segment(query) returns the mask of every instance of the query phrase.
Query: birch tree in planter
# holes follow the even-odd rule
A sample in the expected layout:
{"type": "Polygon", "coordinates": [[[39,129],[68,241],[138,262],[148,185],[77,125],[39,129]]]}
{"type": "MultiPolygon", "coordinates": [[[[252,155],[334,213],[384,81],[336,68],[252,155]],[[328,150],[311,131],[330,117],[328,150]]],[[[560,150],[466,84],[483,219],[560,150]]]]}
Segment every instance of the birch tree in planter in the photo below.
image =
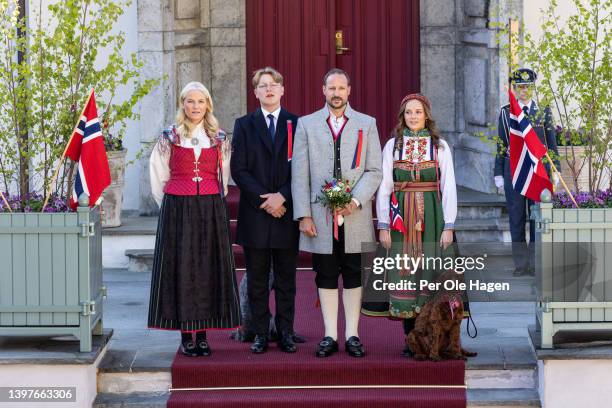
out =
{"type": "Polygon", "coordinates": [[[589,192],[593,194],[596,190],[611,188],[612,178],[606,185],[602,184],[604,172],[609,172],[612,164],[612,71],[611,63],[612,47],[612,0],[572,0],[577,12],[564,21],[559,17],[557,0],[551,0],[543,11],[542,36],[536,39],[530,32],[524,31],[522,41],[515,37],[516,52],[523,65],[531,68],[539,74],[536,101],[541,106],[551,106],[560,127],[560,145],[568,152],[562,159],[562,166],[569,166],[573,179],[573,187],[578,191],[578,177],[582,171],[588,171],[589,192]],[[574,146],[584,144],[584,158],[578,155],[574,146]]]}
{"type": "MultiPolygon", "coordinates": [[[[156,79],[141,80],[138,75],[143,65],[133,53],[127,60],[122,54],[125,37],[124,33],[111,33],[112,27],[132,0],[66,0],[48,5],[42,0],[31,4],[29,22],[19,18],[19,3],[15,0],[0,0],[0,134],[0,191],[15,192],[15,186],[27,186],[19,191],[18,210],[23,210],[34,193],[44,193],[50,185],[53,172],[71,135],[81,109],[91,88],[96,89],[98,107],[108,150],[120,148],[127,120],[139,118],[133,107],[160,82],[156,79]],[[18,172],[20,159],[28,161],[30,168],[29,175],[18,172]],[[127,90],[128,96],[125,101],[117,104],[115,97],[122,88],[127,90]],[[16,143],[21,132],[28,132],[27,145],[16,143]],[[104,49],[109,50],[108,57],[102,62],[98,52],[104,49]],[[48,19],[42,19],[43,6],[48,8],[48,19]],[[26,33],[25,37],[17,37],[17,28],[26,33]],[[16,57],[19,52],[26,57],[19,62],[16,57]],[[111,129],[116,136],[110,138],[111,129]]],[[[62,167],[52,193],[65,200],[70,193],[76,164],[67,160],[62,167]]]]}

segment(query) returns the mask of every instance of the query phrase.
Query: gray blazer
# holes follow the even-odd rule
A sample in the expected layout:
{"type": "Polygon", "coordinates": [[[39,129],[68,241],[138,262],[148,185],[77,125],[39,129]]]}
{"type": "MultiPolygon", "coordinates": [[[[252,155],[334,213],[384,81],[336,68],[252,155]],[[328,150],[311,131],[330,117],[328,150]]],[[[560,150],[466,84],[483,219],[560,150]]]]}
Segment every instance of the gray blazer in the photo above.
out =
{"type": "MultiPolygon", "coordinates": [[[[333,220],[328,209],[315,202],[325,182],[333,178],[334,157],[333,136],[326,121],[330,115],[327,105],[321,110],[300,118],[296,131],[292,163],[292,191],[294,218],[312,217],[317,230],[317,236],[311,238],[300,233],[300,250],[322,254],[331,254],[333,246],[333,220]]],[[[381,161],[382,157],[379,136],[374,118],[356,111],[347,105],[345,115],[348,119],[341,137],[340,157],[342,177],[355,183],[353,189],[353,197],[359,201],[362,207],[346,217],[344,222],[345,252],[350,253],[362,253],[362,243],[370,243],[375,241],[372,214],[372,199],[382,179],[381,161]],[[359,168],[351,169],[352,164],[358,141],[358,132],[360,128],[363,132],[363,142],[359,168]]]]}

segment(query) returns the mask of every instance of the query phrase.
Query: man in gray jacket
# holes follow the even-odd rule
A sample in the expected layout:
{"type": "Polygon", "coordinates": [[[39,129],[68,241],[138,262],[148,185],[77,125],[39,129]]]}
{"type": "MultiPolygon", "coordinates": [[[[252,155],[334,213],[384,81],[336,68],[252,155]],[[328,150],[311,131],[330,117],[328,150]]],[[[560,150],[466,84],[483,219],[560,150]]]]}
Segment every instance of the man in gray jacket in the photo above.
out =
{"type": "Polygon", "coordinates": [[[324,76],[323,87],[326,103],[322,109],[300,119],[297,126],[292,163],[292,190],[294,218],[300,221],[300,249],[313,253],[313,264],[326,333],[316,351],[316,357],[327,357],[338,350],[337,319],[339,303],[338,294],[338,278],[342,274],[343,288],[343,301],[346,322],[345,339],[345,351],[353,357],[364,357],[365,351],[358,334],[362,292],[361,281],[361,258],[362,244],[374,242],[375,238],[373,225],[371,201],[382,179],[380,143],[375,119],[352,109],[348,103],[351,88],[349,76],[345,71],[334,68],[324,76]],[[349,180],[353,183],[352,202],[337,213],[345,219],[338,231],[338,240],[333,237],[333,215],[317,201],[323,185],[334,178],[349,180]]]}

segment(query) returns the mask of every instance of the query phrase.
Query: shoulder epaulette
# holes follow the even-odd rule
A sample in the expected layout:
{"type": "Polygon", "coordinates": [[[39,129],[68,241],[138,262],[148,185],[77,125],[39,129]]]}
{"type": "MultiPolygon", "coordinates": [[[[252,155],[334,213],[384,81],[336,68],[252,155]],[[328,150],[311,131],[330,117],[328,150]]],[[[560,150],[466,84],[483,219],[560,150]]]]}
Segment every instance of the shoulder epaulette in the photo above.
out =
{"type": "Polygon", "coordinates": [[[217,141],[222,142],[224,142],[227,138],[227,133],[222,129],[218,129],[216,137],[217,141]]]}
{"type": "Polygon", "coordinates": [[[172,144],[178,143],[179,139],[178,133],[175,125],[171,125],[162,131],[161,136],[160,136],[162,140],[166,141],[172,144]]]}

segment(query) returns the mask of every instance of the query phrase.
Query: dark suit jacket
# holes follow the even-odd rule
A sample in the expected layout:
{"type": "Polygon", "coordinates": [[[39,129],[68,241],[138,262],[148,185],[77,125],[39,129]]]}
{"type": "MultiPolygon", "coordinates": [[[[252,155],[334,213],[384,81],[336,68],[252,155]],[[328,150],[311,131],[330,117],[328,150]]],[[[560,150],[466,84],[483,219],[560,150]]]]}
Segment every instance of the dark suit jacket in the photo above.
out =
{"type": "MultiPolygon", "coordinates": [[[[547,107],[541,112],[534,101],[529,112],[528,117],[541,142],[546,146],[548,150],[551,150],[558,154],[556,139],[556,135],[551,110],[547,107]]],[[[495,176],[504,176],[504,160],[508,158],[509,134],[509,103],[501,108],[498,120],[498,134],[497,149],[494,173],[495,176]]],[[[558,159],[554,159],[554,163],[558,170],[560,170],[560,165],[558,159]]],[[[544,164],[549,174],[550,174],[550,164],[544,164]]]]}
{"type": "Polygon", "coordinates": [[[273,146],[268,130],[268,125],[260,108],[236,120],[233,135],[233,149],[231,161],[231,176],[241,191],[237,230],[237,243],[246,247],[259,248],[297,248],[299,236],[298,223],[293,221],[291,189],[291,165],[287,156],[288,143],[287,132],[287,121],[292,120],[294,139],[298,117],[281,108],[276,127],[275,142],[273,146]],[[275,218],[259,207],[265,200],[259,195],[280,192],[286,200],[284,204],[287,210],[283,217],[275,218]]]}

